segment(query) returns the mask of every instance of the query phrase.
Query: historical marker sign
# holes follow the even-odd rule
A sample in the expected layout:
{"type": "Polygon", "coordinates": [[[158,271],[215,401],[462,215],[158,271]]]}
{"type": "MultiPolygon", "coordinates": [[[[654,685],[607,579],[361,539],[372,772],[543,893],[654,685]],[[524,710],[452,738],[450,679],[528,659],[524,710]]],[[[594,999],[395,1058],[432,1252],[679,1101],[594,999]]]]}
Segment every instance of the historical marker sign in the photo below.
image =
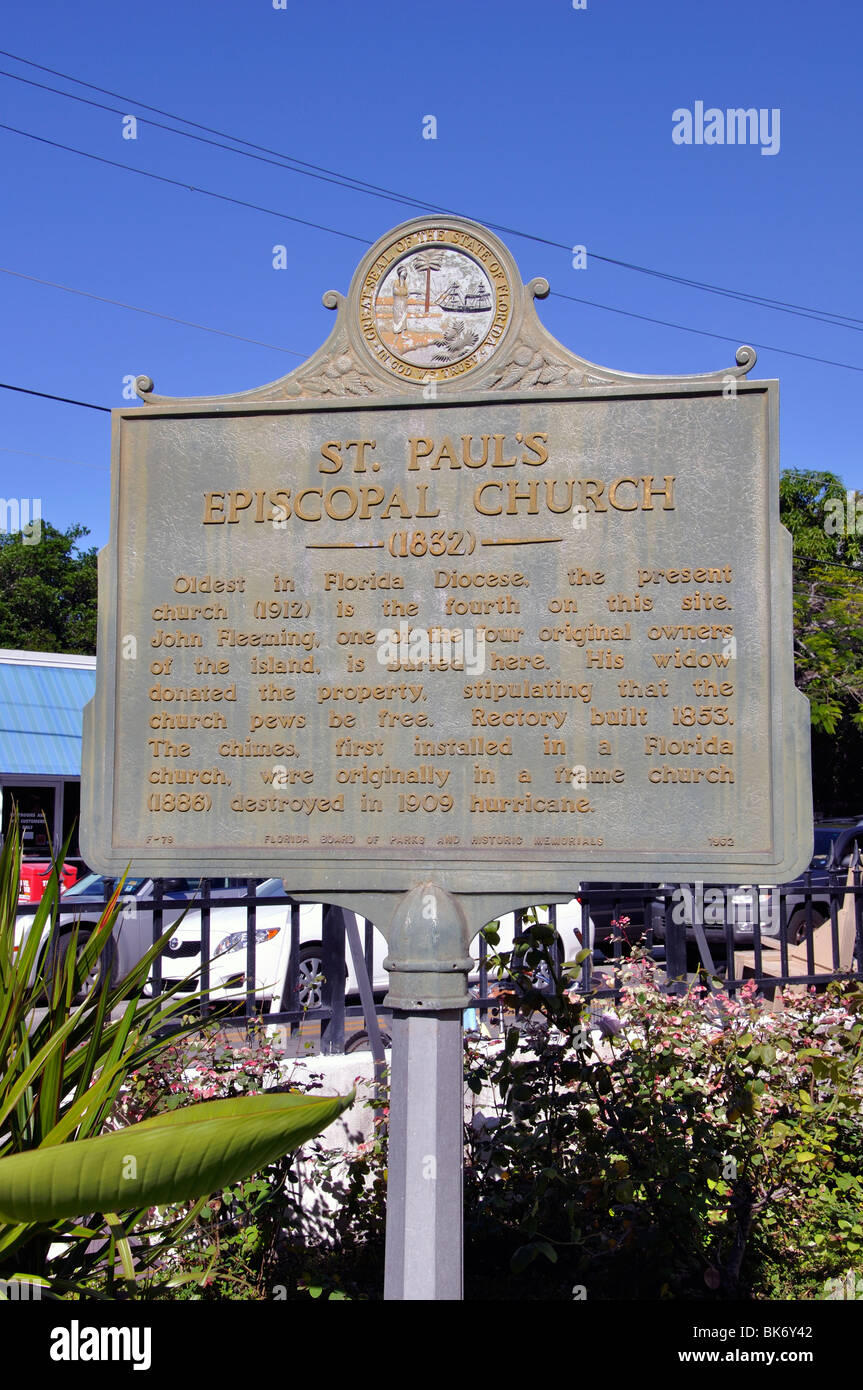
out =
{"type": "Polygon", "coordinates": [[[170,401],[141,386],[144,407],[114,412],[112,543],[101,558],[98,690],[85,722],[84,857],[103,871],[280,873],[305,892],[405,891],[429,875],[453,893],[565,894],[577,878],[781,881],[803,869],[811,853],[808,706],[792,683],[790,540],[778,521],[777,383],[746,380],[755,353],[743,348],[733,369],[697,377],[640,377],[596,367],[563,348],[541,326],[532,303],[546,283],[523,287],[508,251],[485,230],[454,218],[410,222],[382,239],[361,262],[349,295],[324,297],[340,313],[329,342],[303,367],[270,386],[228,397],[170,401]]]}

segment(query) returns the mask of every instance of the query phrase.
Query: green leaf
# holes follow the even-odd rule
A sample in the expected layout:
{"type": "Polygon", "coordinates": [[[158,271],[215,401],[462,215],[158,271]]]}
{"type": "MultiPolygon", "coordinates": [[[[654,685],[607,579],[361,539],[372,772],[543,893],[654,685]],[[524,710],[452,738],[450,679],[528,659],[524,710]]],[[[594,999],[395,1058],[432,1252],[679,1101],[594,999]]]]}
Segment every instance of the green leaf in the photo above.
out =
{"type": "Polygon", "coordinates": [[[592,956],[592,952],[590,948],[584,948],[578,952],[575,958],[575,962],[576,966],[581,967],[588,958],[592,956]]]}
{"type": "Polygon", "coordinates": [[[533,1243],[537,1253],[543,1255],[552,1263],[557,1263],[557,1253],[553,1246],[546,1240],[540,1239],[533,1243]]]}
{"type": "Polygon", "coordinates": [[[0,1159],[0,1221],[33,1222],[184,1201],[215,1191],[257,1171],[322,1130],[353,1102],[355,1092],[345,1097],[323,1097],[281,1093],[206,1102],[173,1111],[97,1138],[42,1148],[0,1159]]]}
{"type": "Polygon", "coordinates": [[[534,1242],[520,1247],[513,1254],[510,1261],[510,1269],[513,1274],[520,1274],[535,1260],[539,1252],[538,1246],[534,1242]]]}

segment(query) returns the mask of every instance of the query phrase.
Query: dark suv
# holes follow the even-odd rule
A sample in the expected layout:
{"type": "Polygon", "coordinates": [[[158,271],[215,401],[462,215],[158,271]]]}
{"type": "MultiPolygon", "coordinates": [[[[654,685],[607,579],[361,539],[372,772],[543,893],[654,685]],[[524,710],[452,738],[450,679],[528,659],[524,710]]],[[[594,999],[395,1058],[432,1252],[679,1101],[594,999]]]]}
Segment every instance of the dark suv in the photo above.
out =
{"type": "Polygon", "coordinates": [[[786,939],[790,945],[797,945],[805,939],[809,926],[814,930],[830,918],[831,887],[834,895],[843,888],[848,867],[857,848],[863,849],[863,820],[816,823],[814,834],[814,853],[807,870],[783,886],[664,884],[651,905],[650,915],[655,939],[661,941],[665,938],[666,906],[670,902],[673,921],[685,923],[687,942],[695,940],[693,922],[701,922],[708,942],[727,942],[726,923],[732,927],[734,947],[746,949],[754,943],[754,923],[760,923],[761,937],[765,944],[778,944],[782,929],[781,903],[784,898],[786,939]]]}
{"type": "Polygon", "coordinates": [[[623,941],[632,944],[640,940],[645,932],[651,904],[656,892],[656,884],[632,883],[582,882],[577,895],[594,925],[594,945],[609,945],[614,937],[613,922],[619,923],[623,941]]]}
{"type": "Polygon", "coordinates": [[[806,872],[786,886],[786,904],[787,938],[790,944],[798,944],[804,940],[808,931],[810,918],[807,912],[807,900],[811,895],[811,925],[813,930],[830,918],[831,888],[838,907],[844,902],[841,894],[850,864],[863,850],[863,821],[849,822],[821,822],[815,826],[815,842],[813,858],[806,872]]]}

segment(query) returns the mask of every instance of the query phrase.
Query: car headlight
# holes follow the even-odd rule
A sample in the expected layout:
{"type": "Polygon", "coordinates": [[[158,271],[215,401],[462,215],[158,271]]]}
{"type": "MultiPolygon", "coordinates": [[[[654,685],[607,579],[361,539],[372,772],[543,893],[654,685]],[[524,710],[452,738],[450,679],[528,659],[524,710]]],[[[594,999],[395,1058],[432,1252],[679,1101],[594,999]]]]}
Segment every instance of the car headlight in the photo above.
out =
{"type": "MultiPolygon", "coordinates": [[[[247,931],[239,931],[229,935],[222,940],[213,953],[213,959],[227,953],[245,948],[247,943],[247,931]]],[[[279,934],[280,928],[260,929],[255,931],[255,940],[257,944],[261,944],[272,939],[279,934]]]]}

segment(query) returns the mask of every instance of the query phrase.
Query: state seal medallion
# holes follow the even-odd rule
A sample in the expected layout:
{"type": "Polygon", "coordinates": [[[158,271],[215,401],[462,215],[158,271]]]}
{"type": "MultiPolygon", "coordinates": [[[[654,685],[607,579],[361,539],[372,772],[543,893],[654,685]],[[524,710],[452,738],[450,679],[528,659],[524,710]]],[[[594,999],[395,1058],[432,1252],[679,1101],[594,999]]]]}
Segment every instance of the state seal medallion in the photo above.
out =
{"type": "Polygon", "coordinates": [[[421,383],[460,377],[487,360],[507,329],[512,303],[511,286],[501,257],[483,240],[459,227],[437,225],[405,233],[383,248],[368,268],[359,295],[360,328],[367,350],[396,377],[421,383]]]}

